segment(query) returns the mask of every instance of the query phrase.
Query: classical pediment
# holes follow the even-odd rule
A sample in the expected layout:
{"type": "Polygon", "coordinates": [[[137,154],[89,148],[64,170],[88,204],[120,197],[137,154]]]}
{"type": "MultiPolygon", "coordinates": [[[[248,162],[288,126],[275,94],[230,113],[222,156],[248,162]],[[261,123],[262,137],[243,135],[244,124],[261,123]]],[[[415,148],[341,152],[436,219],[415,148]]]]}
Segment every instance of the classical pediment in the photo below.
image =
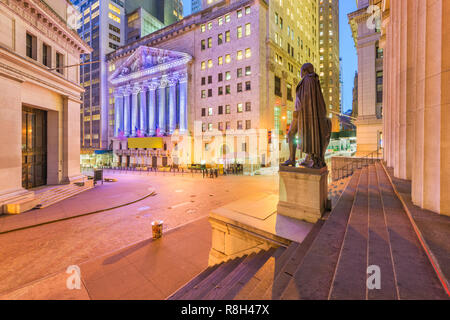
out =
{"type": "Polygon", "coordinates": [[[192,59],[192,58],[189,54],[180,52],[144,46],[141,46],[129,57],[125,61],[121,66],[117,68],[115,72],[110,76],[109,81],[114,85],[115,85],[132,80],[136,80],[145,77],[158,73],[164,73],[165,71],[172,70],[178,67],[188,64],[192,59]]]}

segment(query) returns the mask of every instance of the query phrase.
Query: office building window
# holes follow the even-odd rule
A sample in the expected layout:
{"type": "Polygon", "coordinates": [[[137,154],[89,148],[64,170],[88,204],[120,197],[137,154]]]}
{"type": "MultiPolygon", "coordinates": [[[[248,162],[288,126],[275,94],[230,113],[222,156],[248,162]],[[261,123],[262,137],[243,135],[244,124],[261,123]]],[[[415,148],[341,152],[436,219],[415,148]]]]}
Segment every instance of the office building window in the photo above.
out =
{"type": "Polygon", "coordinates": [[[26,53],[27,57],[37,60],[37,38],[27,33],[26,36],[26,53]]]}

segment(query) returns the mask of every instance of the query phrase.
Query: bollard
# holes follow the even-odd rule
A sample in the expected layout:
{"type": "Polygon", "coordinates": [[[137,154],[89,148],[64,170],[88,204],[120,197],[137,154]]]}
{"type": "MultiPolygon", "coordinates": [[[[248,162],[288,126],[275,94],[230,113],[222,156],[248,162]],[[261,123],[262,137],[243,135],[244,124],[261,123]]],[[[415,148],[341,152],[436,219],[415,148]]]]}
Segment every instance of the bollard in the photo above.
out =
{"type": "Polygon", "coordinates": [[[162,237],[163,223],[163,221],[162,220],[152,221],[152,236],[154,240],[159,239],[162,237]]]}

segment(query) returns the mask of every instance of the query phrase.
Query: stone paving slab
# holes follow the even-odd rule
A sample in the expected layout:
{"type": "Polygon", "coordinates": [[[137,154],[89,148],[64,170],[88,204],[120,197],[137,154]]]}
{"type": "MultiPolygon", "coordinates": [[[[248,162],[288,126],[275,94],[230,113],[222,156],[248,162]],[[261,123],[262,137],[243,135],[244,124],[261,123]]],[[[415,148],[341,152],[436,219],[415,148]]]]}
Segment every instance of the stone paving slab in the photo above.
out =
{"type": "Polygon", "coordinates": [[[100,184],[93,188],[69,198],[43,209],[36,209],[17,215],[0,215],[0,233],[57,220],[115,207],[136,201],[150,194],[155,190],[149,181],[145,176],[118,175],[110,175],[119,180],[117,182],[100,184]],[[133,188],[129,187],[132,182],[133,188]]]}
{"type": "Polygon", "coordinates": [[[66,284],[69,275],[64,272],[36,281],[31,284],[0,296],[1,300],[27,299],[38,300],[108,300],[112,299],[129,300],[154,300],[165,299],[208,267],[209,252],[211,247],[211,228],[206,217],[165,233],[162,238],[158,240],[149,239],[127,247],[106,255],[80,264],[82,285],[80,290],[68,290],[66,284]]]}

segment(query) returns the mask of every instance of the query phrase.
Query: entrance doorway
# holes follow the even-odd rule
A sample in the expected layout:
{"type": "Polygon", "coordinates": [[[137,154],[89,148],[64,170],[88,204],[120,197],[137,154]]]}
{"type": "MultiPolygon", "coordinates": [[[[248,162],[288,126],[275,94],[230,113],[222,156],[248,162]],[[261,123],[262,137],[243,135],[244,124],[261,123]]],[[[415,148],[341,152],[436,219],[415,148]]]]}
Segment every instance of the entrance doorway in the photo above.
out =
{"type": "Polygon", "coordinates": [[[27,107],[23,107],[22,110],[22,184],[23,188],[28,189],[48,184],[47,183],[47,112],[37,109],[27,107]]]}

